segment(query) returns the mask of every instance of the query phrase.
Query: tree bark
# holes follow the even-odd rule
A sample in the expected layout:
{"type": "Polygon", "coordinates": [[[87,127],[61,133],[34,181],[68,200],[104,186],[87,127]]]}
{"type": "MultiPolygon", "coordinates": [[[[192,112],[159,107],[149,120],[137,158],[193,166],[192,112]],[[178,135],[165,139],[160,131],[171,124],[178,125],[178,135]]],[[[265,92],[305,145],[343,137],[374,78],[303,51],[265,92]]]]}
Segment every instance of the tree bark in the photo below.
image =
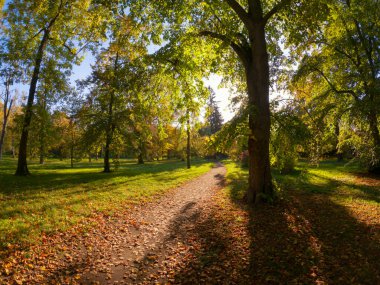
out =
{"type": "Polygon", "coordinates": [[[25,113],[20,143],[19,147],[18,160],[18,164],[17,169],[15,175],[20,176],[25,176],[30,174],[27,164],[27,146],[29,130],[30,125],[32,117],[32,112],[33,104],[37,86],[41,66],[43,58],[44,52],[46,48],[50,32],[50,29],[45,29],[41,42],[38,49],[35,62],[34,69],[31,81],[27,103],[25,109],[25,113]]]}
{"type": "Polygon", "coordinates": [[[267,51],[267,46],[265,36],[265,23],[261,22],[254,25],[250,31],[251,51],[251,60],[246,67],[246,75],[249,104],[249,125],[250,133],[248,141],[249,161],[249,183],[247,195],[248,202],[252,204],[257,203],[269,199],[273,196],[273,190],[270,166],[269,153],[270,127],[269,90],[269,59],[267,51]]]}

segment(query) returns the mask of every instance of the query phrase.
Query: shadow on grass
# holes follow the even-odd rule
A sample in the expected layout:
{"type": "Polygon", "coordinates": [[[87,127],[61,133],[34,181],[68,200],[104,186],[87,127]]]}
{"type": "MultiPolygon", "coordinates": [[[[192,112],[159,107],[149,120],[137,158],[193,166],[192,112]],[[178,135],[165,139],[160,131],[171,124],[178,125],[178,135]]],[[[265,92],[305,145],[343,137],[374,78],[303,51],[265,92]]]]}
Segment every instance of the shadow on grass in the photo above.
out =
{"type": "MultiPolygon", "coordinates": [[[[250,273],[252,282],[259,284],[312,284],[320,282],[335,284],[380,284],[380,250],[379,229],[374,226],[364,224],[352,215],[347,208],[334,202],[334,198],[339,198],[343,195],[348,195],[361,200],[379,203],[379,188],[344,182],[302,170],[291,174],[282,176],[275,174],[275,178],[282,189],[283,200],[278,201],[275,205],[258,205],[250,210],[251,246],[251,264],[250,273]],[[321,183],[314,183],[314,178],[318,178],[321,183]]],[[[240,172],[233,173],[227,178],[231,181],[229,194],[232,201],[241,206],[241,199],[247,186],[247,174],[240,172]]],[[[328,164],[328,168],[333,168],[333,164],[328,164]]]]}

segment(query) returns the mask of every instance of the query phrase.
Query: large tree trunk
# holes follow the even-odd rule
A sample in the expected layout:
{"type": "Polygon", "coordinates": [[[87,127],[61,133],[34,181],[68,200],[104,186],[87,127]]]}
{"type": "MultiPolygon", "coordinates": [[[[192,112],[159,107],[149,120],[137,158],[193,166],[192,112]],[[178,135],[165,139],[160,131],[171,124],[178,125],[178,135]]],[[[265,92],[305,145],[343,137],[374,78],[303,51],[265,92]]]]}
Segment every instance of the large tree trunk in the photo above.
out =
{"type": "Polygon", "coordinates": [[[264,200],[270,199],[273,195],[273,190],[270,166],[269,153],[270,127],[269,90],[269,66],[267,48],[265,36],[265,24],[256,23],[250,32],[251,50],[251,60],[246,66],[246,74],[249,102],[249,121],[250,135],[248,140],[249,162],[249,186],[247,194],[248,203],[257,203],[264,200]]]}
{"type": "Polygon", "coordinates": [[[29,130],[30,125],[32,117],[32,112],[33,104],[37,86],[42,61],[45,49],[48,41],[50,30],[46,29],[44,32],[43,37],[39,46],[35,62],[34,69],[31,81],[27,103],[25,110],[25,114],[23,124],[18,156],[18,164],[17,169],[15,174],[19,176],[25,176],[30,174],[27,165],[27,146],[29,130]]]}

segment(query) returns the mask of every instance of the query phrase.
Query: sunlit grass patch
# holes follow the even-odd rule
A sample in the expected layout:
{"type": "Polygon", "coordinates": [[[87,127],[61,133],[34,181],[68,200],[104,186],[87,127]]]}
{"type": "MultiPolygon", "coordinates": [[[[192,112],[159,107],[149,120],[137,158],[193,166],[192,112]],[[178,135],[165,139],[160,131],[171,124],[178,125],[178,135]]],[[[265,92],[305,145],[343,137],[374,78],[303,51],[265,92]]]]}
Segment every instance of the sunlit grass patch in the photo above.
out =
{"type": "Polygon", "coordinates": [[[144,165],[138,165],[132,160],[122,160],[118,170],[108,174],[102,173],[102,162],[85,163],[77,163],[74,168],[70,168],[68,161],[50,161],[45,165],[41,165],[31,162],[29,167],[32,175],[28,177],[14,177],[15,165],[16,161],[8,158],[0,162],[0,248],[14,243],[24,245],[38,241],[41,233],[50,233],[64,230],[77,223],[95,212],[104,212],[111,213],[125,208],[128,203],[137,203],[149,200],[153,197],[179,185],[208,171],[213,164],[202,160],[195,160],[191,169],[187,170],[185,162],[177,161],[169,161],[151,162],[144,165]]]}

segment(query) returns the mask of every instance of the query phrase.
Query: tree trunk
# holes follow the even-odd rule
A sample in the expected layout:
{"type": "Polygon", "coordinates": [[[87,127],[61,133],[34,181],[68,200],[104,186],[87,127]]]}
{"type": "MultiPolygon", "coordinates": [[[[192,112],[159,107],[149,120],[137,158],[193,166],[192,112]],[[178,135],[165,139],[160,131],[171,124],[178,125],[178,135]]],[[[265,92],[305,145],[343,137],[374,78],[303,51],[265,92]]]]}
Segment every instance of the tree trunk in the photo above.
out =
{"type": "Polygon", "coordinates": [[[73,118],[70,118],[71,135],[71,141],[70,152],[70,156],[71,168],[74,168],[74,148],[75,142],[74,125],[73,118]]]}
{"type": "Polygon", "coordinates": [[[190,129],[190,120],[189,115],[188,113],[187,126],[187,141],[186,156],[187,168],[190,169],[191,167],[191,146],[190,129]]]}
{"type": "Polygon", "coordinates": [[[139,136],[139,144],[138,148],[139,152],[138,159],[138,164],[144,164],[144,159],[145,149],[143,141],[141,138],[141,136],[138,132],[139,136]]]}
{"type": "Polygon", "coordinates": [[[11,142],[12,154],[12,158],[15,158],[16,157],[15,148],[15,144],[14,146],[15,142],[14,135],[12,134],[11,142]]]}
{"type": "Polygon", "coordinates": [[[103,172],[105,173],[109,173],[111,172],[110,165],[110,139],[108,134],[107,136],[106,143],[104,153],[104,168],[103,172]]]}
{"type": "Polygon", "coordinates": [[[335,125],[335,134],[337,138],[337,143],[335,149],[337,160],[339,162],[343,161],[344,157],[343,158],[343,153],[339,153],[338,144],[339,144],[339,140],[340,130],[339,121],[337,121],[335,125]]]}
{"type": "Polygon", "coordinates": [[[5,83],[5,95],[3,109],[3,121],[1,134],[0,139],[0,160],[2,159],[3,153],[3,147],[5,136],[8,119],[9,118],[13,103],[13,99],[11,99],[10,91],[11,79],[12,78],[7,78],[6,82],[5,83]],[[8,103],[9,101],[9,105],[8,107],[8,103]]]}
{"type": "Polygon", "coordinates": [[[45,154],[44,156],[45,150],[45,145],[43,139],[40,139],[40,145],[39,152],[40,150],[39,163],[41,165],[43,165],[45,161],[45,154]]]}
{"type": "Polygon", "coordinates": [[[112,120],[113,122],[113,104],[114,96],[113,92],[111,92],[111,96],[109,106],[108,122],[107,126],[106,135],[106,142],[104,152],[104,168],[103,172],[105,173],[109,173],[111,172],[110,163],[110,147],[112,142],[114,127],[112,120]]]}
{"type": "Polygon", "coordinates": [[[25,108],[25,114],[23,124],[18,156],[18,164],[17,169],[15,175],[21,176],[25,176],[30,174],[27,165],[27,146],[29,130],[30,125],[32,117],[32,112],[33,104],[37,86],[42,61],[44,53],[48,40],[50,32],[50,29],[45,29],[42,39],[37,52],[35,63],[28,96],[27,104],[25,108]]]}
{"type": "Polygon", "coordinates": [[[39,96],[38,105],[38,110],[40,118],[40,122],[39,139],[39,149],[40,155],[39,154],[40,161],[38,162],[42,165],[45,161],[45,154],[46,136],[46,132],[47,114],[47,110],[46,93],[43,95],[39,96]]]}
{"type": "Polygon", "coordinates": [[[4,116],[4,119],[2,129],[0,140],[0,160],[2,159],[3,151],[3,145],[5,136],[6,128],[6,119],[4,116]]]}
{"type": "Polygon", "coordinates": [[[70,160],[71,168],[74,168],[74,145],[72,142],[70,150],[70,160]]]}
{"type": "Polygon", "coordinates": [[[143,154],[140,152],[138,156],[138,164],[144,164],[143,154]]]}
{"type": "Polygon", "coordinates": [[[270,166],[269,153],[270,127],[269,90],[269,66],[267,48],[265,36],[265,23],[256,23],[250,32],[251,50],[251,60],[246,66],[246,77],[248,90],[249,106],[249,125],[250,133],[248,141],[249,161],[249,185],[247,195],[248,202],[252,204],[273,198],[273,190],[270,166]]]}
{"type": "MultiPolygon", "coordinates": [[[[108,118],[106,134],[106,143],[104,153],[104,168],[103,172],[105,173],[109,173],[111,172],[110,165],[110,147],[112,142],[115,126],[113,120],[113,112],[115,95],[115,91],[113,89],[110,93],[110,99],[108,109],[108,118]]],[[[118,65],[118,60],[119,56],[117,53],[114,64],[114,68],[115,72],[116,73],[118,65]]]]}

